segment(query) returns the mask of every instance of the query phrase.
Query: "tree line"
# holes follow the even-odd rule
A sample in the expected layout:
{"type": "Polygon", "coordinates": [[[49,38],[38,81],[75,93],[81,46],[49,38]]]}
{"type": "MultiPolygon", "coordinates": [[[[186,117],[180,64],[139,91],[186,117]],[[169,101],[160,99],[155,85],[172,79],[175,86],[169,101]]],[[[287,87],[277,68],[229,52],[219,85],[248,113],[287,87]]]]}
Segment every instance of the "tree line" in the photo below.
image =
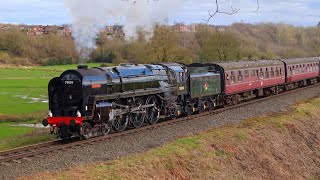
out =
{"type": "MultiPolygon", "coordinates": [[[[297,27],[284,24],[276,24],[266,23],[254,25],[250,24],[236,23],[221,29],[205,25],[199,25],[196,32],[177,32],[173,28],[166,26],[157,26],[152,36],[141,31],[135,40],[127,41],[122,37],[115,37],[105,33],[101,33],[97,38],[97,47],[92,54],[90,58],[92,62],[113,63],[117,64],[121,62],[140,63],[179,62],[186,63],[216,61],[243,60],[266,59],[303,57],[316,56],[320,56],[320,27],[297,27]]],[[[6,31],[0,31],[0,64],[13,64],[32,65],[36,64],[47,65],[76,63],[78,58],[75,49],[73,41],[71,37],[64,37],[52,34],[38,37],[28,36],[17,30],[8,30],[6,31]]]]}

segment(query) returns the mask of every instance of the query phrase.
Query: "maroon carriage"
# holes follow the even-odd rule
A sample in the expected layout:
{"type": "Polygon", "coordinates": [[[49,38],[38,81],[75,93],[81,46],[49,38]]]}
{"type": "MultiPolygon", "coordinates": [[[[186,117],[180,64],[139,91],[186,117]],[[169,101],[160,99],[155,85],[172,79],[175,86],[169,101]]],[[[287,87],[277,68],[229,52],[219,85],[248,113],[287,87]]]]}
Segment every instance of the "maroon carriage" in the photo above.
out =
{"type": "Polygon", "coordinates": [[[227,62],[211,64],[215,66],[215,70],[220,72],[222,77],[224,77],[222,87],[224,87],[223,91],[227,97],[227,104],[235,104],[241,100],[249,98],[263,96],[278,93],[282,86],[281,85],[285,83],[284,63],[278,60],[261,60],[257,61],[247,61],[227,62]]]}
{"type": "Polygon", "coordinates": [[[317,82],[317,78],[319,75],[319,59],[314,57],[315,58],[306,58],[286,59],[282,59],[286,66],[286,86],[290,89],[301,86],[305,86],[308,84],[313,84],[317,82]]]}

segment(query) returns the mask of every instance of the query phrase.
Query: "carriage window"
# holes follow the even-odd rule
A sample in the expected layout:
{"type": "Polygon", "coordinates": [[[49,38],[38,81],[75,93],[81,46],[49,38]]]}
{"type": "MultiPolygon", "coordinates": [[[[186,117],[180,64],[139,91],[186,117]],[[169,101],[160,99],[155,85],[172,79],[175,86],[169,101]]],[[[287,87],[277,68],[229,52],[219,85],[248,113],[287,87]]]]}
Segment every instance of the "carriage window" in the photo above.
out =
{"type": "Polygon", "coordinates": [[[235,84],[236,83],[235,79],[235,75],[234,71],[231,71],[231,84],[235,84]]]}
{"type": "Polygon", "coordinates": [[[292,73],[293,75],[297,73],[295,73],[296,71],[295,70],[295,66],[292,66],[292,73]]]}
{"type": "Polygon", "coordinates": [[[251,77],[255,77],[255,69],[252,69],[251,72],[251,77]]]}
{"type": "Polygon", "coordinates": [[[238,81],[241,82],[242,82],[242,71],[238,71],[238,81]]]}
{"type": "Polygon", "coordinates": [[[264,74],[262,68],[260,70],[260,79],[263,79],[264,78],[264,74]]]}
{"type": "Polygon", "coordinates": [[[249,70],[245,70],[244,72],[245,78],[249,78],[249,70]]]}
{"type": "Polygon", "coordinates": [[[303,64],[302,72],[304,73],[306,68],[305,64],[303,64]]]}
{"type": "Polygon", "coordinates": [[[274,78],[274,71],[273,67],[271,67],[270,76],[272,78],[274,78]]]}
{"type": "Polygon", "coordinates": [[[229,74],[228,73],[224,73],[226,74],[226,78],[225,78],[228,84],[230,84],[229,74]]]}
{"type": "Polygon", "coordinates": [[[300,73],[303,73],[302,65],[300,65],[300,73]]]}
{"type": "Polygon", "coordinates": [[[268,68],[266,68],[265,77],[267,80],[269,77],[269,73],[268,68]]]}
{"type": "Polygon", "coordinates": [[[276,77],[279,77],[279,69],[280,68],[276,67],[276,77]]]}
{"type": "Polygon", "coordinates": [[[282,68],[278,68],[280,69],[280,77],[282,74],[282,68]]]}
{"type": "Polygon", "coordinates": [[[291,67],[288,67],[288,75],[292,75],[292,71],[291,67]]]}
{"type": "Polygon", "coordinates": [[[300,66],[296,65],[296,74],[299,74],[299,67],[300,66]]]}
{"type": "Polygon", "coordinates": [[[313,71],[312,70],[312,66],[313,65],[309,64],[309,72],[313,71]]]}

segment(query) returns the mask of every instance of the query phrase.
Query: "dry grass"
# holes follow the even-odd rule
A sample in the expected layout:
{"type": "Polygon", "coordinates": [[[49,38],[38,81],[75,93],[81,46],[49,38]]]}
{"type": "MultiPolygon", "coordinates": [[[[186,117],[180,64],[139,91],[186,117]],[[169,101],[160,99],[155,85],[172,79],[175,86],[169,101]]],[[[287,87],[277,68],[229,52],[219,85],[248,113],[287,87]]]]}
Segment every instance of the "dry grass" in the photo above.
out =
{"type": "Polygon", "coordinates": [[[297,104],[290,112],[252,119],[246,121],[238,125],[225,127],[209,131],[193,137],[183,138],[159,148],[143,153],[105,163],[87,165],[73,168],[73,169],[57,173],[48,173],[26,178],[35,179],[320,179],[320,136],[318,132],[320,132],[320,98],[297,104]]]}

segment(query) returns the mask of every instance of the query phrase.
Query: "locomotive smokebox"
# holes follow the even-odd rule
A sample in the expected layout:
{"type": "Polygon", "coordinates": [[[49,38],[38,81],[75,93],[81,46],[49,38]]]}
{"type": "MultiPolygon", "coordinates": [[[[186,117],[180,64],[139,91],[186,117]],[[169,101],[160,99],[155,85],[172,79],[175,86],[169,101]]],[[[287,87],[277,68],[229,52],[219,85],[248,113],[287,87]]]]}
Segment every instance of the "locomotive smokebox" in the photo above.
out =
{"type": "Polygon", "coordinates": [[[88,65],[82,64],[80,64],[76,67],[78,67],[78,69],[88,69],[88,65]]]}

